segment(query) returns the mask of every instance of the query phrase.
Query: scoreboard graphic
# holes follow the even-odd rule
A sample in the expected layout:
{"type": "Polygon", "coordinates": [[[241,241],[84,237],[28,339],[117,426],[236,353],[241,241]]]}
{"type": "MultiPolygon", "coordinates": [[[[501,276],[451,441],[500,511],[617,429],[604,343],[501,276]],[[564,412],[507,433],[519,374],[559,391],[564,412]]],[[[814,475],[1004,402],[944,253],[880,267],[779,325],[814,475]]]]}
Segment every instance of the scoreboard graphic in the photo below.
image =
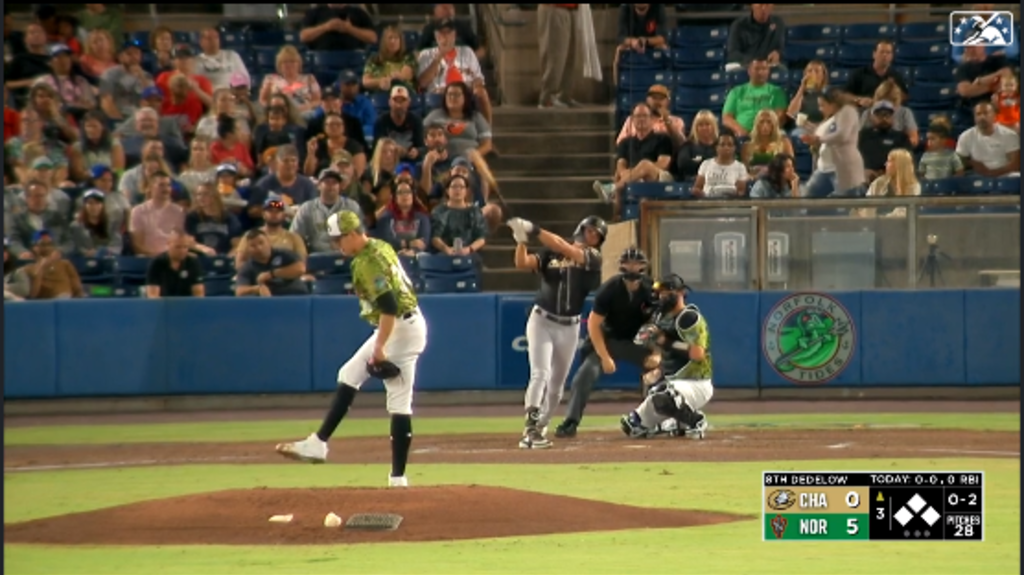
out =
{"type": "Polygon", "coordinates": [[[762,521],[764,541],[881,541],[885,540],[908,541],[945,540],[984,541],[984,476],[983,472],[763,472],[762,521]]]}

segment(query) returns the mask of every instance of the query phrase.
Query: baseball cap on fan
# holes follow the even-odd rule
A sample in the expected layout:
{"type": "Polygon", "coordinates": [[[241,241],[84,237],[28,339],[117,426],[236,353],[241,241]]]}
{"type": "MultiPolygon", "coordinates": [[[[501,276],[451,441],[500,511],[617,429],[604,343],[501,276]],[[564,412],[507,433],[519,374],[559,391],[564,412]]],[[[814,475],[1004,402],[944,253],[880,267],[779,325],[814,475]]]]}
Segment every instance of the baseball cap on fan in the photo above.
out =
{"type": "Polygon", "coordinates": [[[330,215],[327,220],[327,227],[328,235],[332,237],[340,237],[350,233],[358,231],[362,229],[362,223],[358,215],[350,211],[343,211],[330,215]]]}

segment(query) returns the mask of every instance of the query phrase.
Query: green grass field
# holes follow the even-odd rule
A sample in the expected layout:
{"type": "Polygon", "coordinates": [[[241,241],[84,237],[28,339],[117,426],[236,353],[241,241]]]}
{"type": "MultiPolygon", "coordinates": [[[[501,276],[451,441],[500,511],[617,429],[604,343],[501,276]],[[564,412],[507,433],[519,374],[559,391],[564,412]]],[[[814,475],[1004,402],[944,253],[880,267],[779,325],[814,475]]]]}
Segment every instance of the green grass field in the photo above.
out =
{"type": "MultiPolygon", "coordinates": [[[[935,459],[792,461],[741,463],[632,463],[537,465],[413,465],[409,474],[412,484],[485,484],[650,507],[669,507],[749,514],[757,519],[700,528],[607,532],[433,543],[405,543],[326,546],[232,547],[72,547],[5,545],[4,571],[13,574],[213,574],[540,573],[815,574],[1018,574],[1020,569],[1020,459],[935,459]],[[986,541],[977,543],[929,542],[893,543],[761,542],[761,472],[767,470],[985,470],[986,541]]],[[[281,487],[379,486],[386,467],[379,465],[310,466],[284,462],[279,465],[204,465],[5,473],[4,522],[9,523],[185,494],[260,486],[281,487]]],[[[5,445],[52,444],[93,444],[158,441],[227,441],[274,440],[293,436],[312,422],[254,422],[5,429],[5,445]]],[[[713,423],[719,428],[767,425],[823,428],[839,424],[887,425],[914,424],[927,427],[1019,431],[1018,414],[996,414],[958,418],[948,415],[846,414],[813,416],[717,416],[713,423]]],[[[466,433],[497,428],[506,421],[462,418],[417,420],[417,434],[466,433]]],[[[342,436],[377,434],[387,425],[379,420],[347,420],[342,436]]],[[[594,417],[591,426],[612,425],[614,419],[594,417]]]]}

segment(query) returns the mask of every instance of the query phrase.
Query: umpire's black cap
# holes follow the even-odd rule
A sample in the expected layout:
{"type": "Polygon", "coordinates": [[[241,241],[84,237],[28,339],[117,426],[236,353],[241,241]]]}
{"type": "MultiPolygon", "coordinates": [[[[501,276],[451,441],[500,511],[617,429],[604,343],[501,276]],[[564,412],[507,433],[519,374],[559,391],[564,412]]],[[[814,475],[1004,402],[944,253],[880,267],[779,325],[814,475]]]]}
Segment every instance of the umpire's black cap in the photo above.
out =
{"type": "Polygon", "coordinates": [[[689,291],[690,287],[685,282],[682,277],[676,274],[667,274],[660,279],[654,284],[653,288],[655,292],[668,291],[678,292],[689,291]]]}

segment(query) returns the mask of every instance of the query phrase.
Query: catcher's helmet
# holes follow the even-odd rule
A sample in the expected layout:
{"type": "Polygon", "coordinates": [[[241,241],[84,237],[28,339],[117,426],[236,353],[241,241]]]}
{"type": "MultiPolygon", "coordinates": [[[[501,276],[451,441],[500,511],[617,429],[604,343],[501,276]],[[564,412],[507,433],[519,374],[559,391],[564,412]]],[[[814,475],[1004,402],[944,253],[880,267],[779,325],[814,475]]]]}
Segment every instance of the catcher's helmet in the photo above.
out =
{"type": "Polygon", "coordinates": [[[669,291],[676,292],[689,291],[690,287],[685,282],[679,275],[674,273],[665,275],[654,284],[653,288],[655,292],[662,292],[669,291]]]}
{"type": "Polygon", "coordinates": [[[588,227],[592,228],[597,232],[600,237],[599,248],[603,243],[607,235],[607,224],[602,218],[593,215],[585,218],[579,223],[573,234],[574,239],[581,240],[584,236],[584,230],[588,227]]]}

